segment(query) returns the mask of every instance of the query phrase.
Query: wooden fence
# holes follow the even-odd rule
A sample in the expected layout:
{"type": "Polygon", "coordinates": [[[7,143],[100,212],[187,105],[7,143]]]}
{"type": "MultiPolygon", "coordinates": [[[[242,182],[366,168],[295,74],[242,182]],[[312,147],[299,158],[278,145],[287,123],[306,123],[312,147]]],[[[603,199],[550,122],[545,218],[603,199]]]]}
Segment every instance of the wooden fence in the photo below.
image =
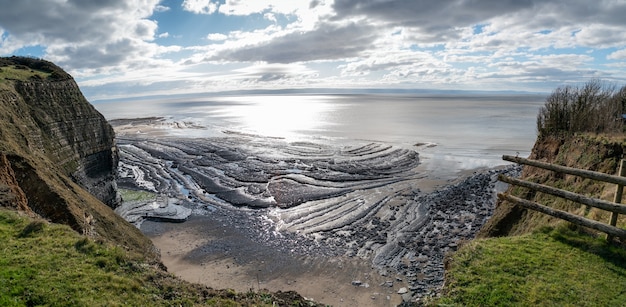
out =
{"type": "Polygon", "coordinates": [[[498,199],[509,201],[514,204],[562,219],[578,225],[598,230],[607,234],[607,240],[611,241],[614,236],[624,239],[626,238],[626,230],[616,227],[618,214],[626,214],[626,205],[621,205],[623,191],[626,184],[626,160],[621,160],[619,176],[605,174],[603,173],[573,168],[512,156],[504,155],[503,160],[536,167],[561,173],[573,175],[599,181],[616,184],[617,188],[613,202],[603,200],[589,197],[553,187],[500,175],[499,180],[506,183],[527,188],[533,190],[552,195],[589,206],[612,212],[610,220],[608,224],[597,221],[564,211],[556,209],[534,202],[526,200],[504,193],[498,193],[498,199]]]}

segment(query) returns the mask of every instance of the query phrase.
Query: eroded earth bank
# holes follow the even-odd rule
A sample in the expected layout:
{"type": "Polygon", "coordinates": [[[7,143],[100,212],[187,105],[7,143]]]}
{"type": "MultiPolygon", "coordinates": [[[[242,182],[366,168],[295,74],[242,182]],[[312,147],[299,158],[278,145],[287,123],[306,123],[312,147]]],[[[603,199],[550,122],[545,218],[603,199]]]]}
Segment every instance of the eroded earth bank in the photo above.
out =
{"type": "Polygon", "coordinates": [[[147,190],[158,193],[168,206],[152,204],[140,208],[136,205],[122,207],[120,213],[136,223],[161,249],[163,260],[172,272],[194,282],[203,282],[214,288],[293,290],[320,302],[335,305],[394,305],[404,300],[415,300],[437,293],[443,283],[444,257],[462,241],[471,239],[493,212],[497,173],[516,171],[512,168],[471,172],[441,185],[419,159],[419,147],[405,148],[384,143],[358,142],[331,145],[321,142],[290,142],[280,139],[238,134],[212,138],[173,138],[154,133],[153,125],[163,124],[159,119],[114,121],[120,155],[119,188],[147,190]],[[147,216],[158,216],[159,212],[171,217],[192,212],[185,223],[140,222],[147,216]]]}

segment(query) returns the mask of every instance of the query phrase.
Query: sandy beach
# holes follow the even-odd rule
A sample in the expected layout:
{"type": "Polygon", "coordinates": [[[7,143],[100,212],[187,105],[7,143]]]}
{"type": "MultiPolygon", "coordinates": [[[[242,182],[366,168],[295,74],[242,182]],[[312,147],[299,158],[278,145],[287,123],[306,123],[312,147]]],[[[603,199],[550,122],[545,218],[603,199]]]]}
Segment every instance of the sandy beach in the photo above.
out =
{"type": "Polygon", "coordinates": [[[381,276],[368,259],[338,257],[330,258],[295,255],[281,252],[253,241],[231,225],[225,225],[209,216],[194,216],[184,223],[143,222],[142,230],[161,251],[162,261],[167,267],[168,271],[188,281],[199,283],[218,289],[228,288],[243,292],[260,289],[279,291],[293,290],[312,300],[334,306],[395,306],[402,301],[401,295],[397,293],[400,288],[407,286],[394,276],[381,276]],[[357,281],[361,281],[361,285],[352,285],[357,281]]]}

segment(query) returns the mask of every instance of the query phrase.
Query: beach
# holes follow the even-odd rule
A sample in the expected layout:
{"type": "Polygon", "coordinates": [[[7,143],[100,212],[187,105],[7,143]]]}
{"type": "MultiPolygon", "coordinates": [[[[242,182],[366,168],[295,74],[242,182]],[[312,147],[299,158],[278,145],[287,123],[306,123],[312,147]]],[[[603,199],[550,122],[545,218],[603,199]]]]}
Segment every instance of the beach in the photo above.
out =
{"type": "Polygon", "coordinates": [[[240,292],[255,291],[259,289],[268,289],[272,291],[282,291],[293,290],[311,300],[334,306],[395,306],[403,300],[397,292],[400,287],[407,287],[392,276],[380,276],[367,260],[342,257],[326,258],[322,257],[298,255],[283,252],[254,241],[247,236],[206,216],[194,216],[183,225],[158,222],[144,222],[142,230],[160,250],[163,263],[168,267],[168,271],[188,281],[204,284],[214,288],[229,288],[240,292]],[[360,285],[353,285],[357,281],[361,281],[360,285]],[[392,286],[387,285],[388,280],[392,282],[392,286]]]}
{"type": "Polygon", "coordinates": [[[515,168],[502,161],[501,154],[528,154],[535,137],[533,129],[537,104],[534,96],[416,97],[408,95],[260,95],[201,97],[196,99],[151,101],[151,109],[130,109],[125,105],[101,106],[115,129],[120,159],[118,186],[123,189],[151,191],[161,200],[142,207],[134,204],[124,213],[153,240],[170,272],[193,282],[200,282],[214,288],[231,288],[242,291],[264,288],[275,291],[292,289],[316,301],[337,306],[385,306],[437,296],[443,286],[445,256],[473,237],[494,210],[498,174],[515,172],[515,168]],[[110,119],[122,115],[151,117],[110,119]],[[186,220],[181,223],[163,222],[186,220]]]}
{"type": "MultiPolygon", "coordinates": [[[[473,237],[495,208],[496,174],[514,171],[512,167],[469,169],[439,169],[420,156],[420,150],[427,150],[422,143],[407,147],[379,142],[355,142],[342,146],[320,142],[305,142],[236,133],[214,138],[183,138],[152,134],[163,121],[158,119],[116,122],[121,161],[119,184],[121,188],[150,190],[168,197],[175,206],[183,206],[193,212],[184,223],[172,223],[150,219],[137,224],[161,252],[163,262],[170,272],[192,282],[198,282],[214,288],[230,288],[240,291],[267,289],[273,291],[293,290],[310,299],[335,306],[395,306],[403,300],[410,301],[438,295],[443,283],[445,255],[473,237]]],[[[178,129],[191,129],[182,124],[167,124],[178,129]]]]}

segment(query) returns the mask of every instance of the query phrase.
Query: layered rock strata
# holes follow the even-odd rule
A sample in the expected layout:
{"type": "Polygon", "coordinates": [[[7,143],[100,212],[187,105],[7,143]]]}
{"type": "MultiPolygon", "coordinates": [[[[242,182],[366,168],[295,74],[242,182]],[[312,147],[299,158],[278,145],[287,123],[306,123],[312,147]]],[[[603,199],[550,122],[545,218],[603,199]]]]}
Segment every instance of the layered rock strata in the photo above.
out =
{"type": "Polygon", "coordinates": [[[155,256],[151,243],[133,227],[110,210],[120,203],[115,180],[118,156],[114,141],[114,132],[104,118],[83,96],[74,80],[60,68],[49,62],[30,58],[0,58],[0,204],[44,217],[53,222],[66,224],[79,232],[111,240],[117,244],[155,256]]]}
{"type": "Polygon", "coordinates": [[[120,151],[120,187],[147,190],[176,198],[197,213],[224,216],[225,223],[244,231],[257,241],[287,253],[299,253],[311,256],[331,257],[336,256],[369,258],[382,275],[399,275],[407,284],[414,298],[436,292],[443,283],[444,256],[447,252],[455,250],[460,241],[471,239],[491,214],[495,202],[496,174],[505,170],[478,173],[461,182],[431,193],[422,193],[419,189],[420,181],[427,176],[419,171],[419,154],[412,149],[380,143],[368,143],[340,146],[306,142],[288,142],[283,140],[241,135],[231,137],[204,139],[188,139],[125,137],[118,139],[120,151]]]}

